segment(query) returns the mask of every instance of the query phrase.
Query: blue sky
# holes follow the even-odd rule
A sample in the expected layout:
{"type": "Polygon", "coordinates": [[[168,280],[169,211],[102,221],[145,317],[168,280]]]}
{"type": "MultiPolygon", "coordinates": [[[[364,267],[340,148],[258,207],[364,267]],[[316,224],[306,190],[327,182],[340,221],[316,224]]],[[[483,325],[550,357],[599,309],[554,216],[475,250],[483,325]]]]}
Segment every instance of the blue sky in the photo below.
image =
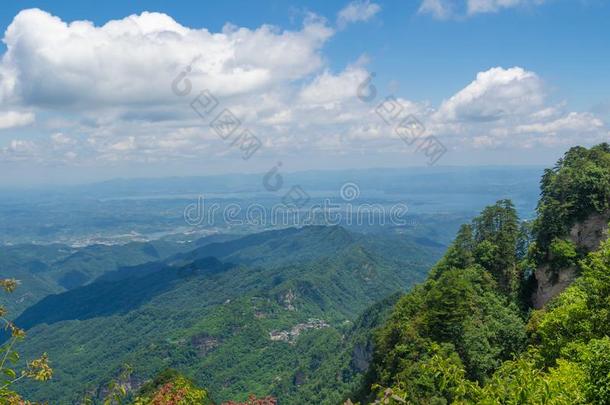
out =
{"type": "Polygon", "coordinates": [[[348,167],[426,165],[426,158],[400,141],[395,132],[374,113],[378,104],[391,94],[449,150],[437,164],[549,164],[569,146],[608,141],[610,113],[610,23],[610,3],[599,0],[417,0],[408,1],[226,1],[222,2],[108,1],[102,3],[61,1],[14,1],[0,9],[2,31],[13,25],[13,35],[5,34],[0,79],[0,164],[5,173],[19,174],[23,181],[87,181],[119,176],[261,171],[277,160],[290,161],[290,170],[348,167]],[[260,153],[246,160],[201,123],[168,90],[173,77],[195,57],[194,86],[209,89],[264,143],[260,153]],[[379,97],[367,104],[354,97],[356,86],[373,71],[379,97]],[[144,11],[162,13],[174,23],[156,17],[125,20],[129,15],[141,16],[144,11]],[[84,20],[94,23],[83,31],[73,24],[64,30],[61,24],[84,20]],[[101,28],[111,20],[119,20],[119,31],[101,28]],[[144,35],[130,30],[133,24],[147,25],[144,35]],[[160,32],[175,32],[176,37],[157,39],[160,32]],[[226,38],[201,37],[200,30],[226,38]],[[38,7],[38,14],[19,11],[38,7]],[[105,84],[116,77],[116,86],[105,84]],[[153,94],[146,94],[148,80],[153,94]],[[264,55],[272,51],[267,64],[264,55]]]}

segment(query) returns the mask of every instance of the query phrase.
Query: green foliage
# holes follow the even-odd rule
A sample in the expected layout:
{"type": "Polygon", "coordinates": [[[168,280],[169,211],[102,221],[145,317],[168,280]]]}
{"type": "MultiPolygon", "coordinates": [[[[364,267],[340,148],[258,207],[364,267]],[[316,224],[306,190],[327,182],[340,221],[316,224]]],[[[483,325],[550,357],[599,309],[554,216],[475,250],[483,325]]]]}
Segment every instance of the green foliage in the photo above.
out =
{"type": "Polygon", "coordinates": [[[589,149],[578,147],[571,148],[557,164],[554,168],[546,170],[541,180],[541,197],[537,208],[538,216],[534,225],[534,231],[536,235],[537,249],[535,259],[540,263],[549,260],[549,248],[554,239],[565,237],[574,223],[583,220],[593,213],[607,213],[610,209],[610,145],[604,143],[589,149]]]}
{"type": "MultiPolygon", "coordinates": [[[[515,298],[519,283],[517,271],[517,247],[521,237],[519,223],[511,202],[503,200],[488,208],[469,225],[463,226],[446,254],[435,267],[426,283],[415,288],[398,302],[391,317],[376,335],[376,344],[372,367],[366,384],[374,382],[379,386],[402,390],[408,403],[420,404],[472,402],[478,393],[478,382],[484,382],[505,362],[522,351],[526,342],[525,323],[515,298]]],[[[356,396],[362,400],[373,400],[374,393],[356,396]]]]}
{"type": "Polygon", "coordinates": [[[537,323],[534,335],[535,340],[541,345],[541,351],[549,363],[564,351],[570,351],[570,344],[586,342],[595,338],[601,338],[610,333],[610,308],[608,302],[610,298],[610,241],[606,241],[599,250],[589,255],[580,265],[582,276],[570,287],[554,300],[550,304],[537,323]]]}
{"type": "MultiPolygon", "coordinates": [[[[446,334],[422,336],[422,312],[428,311],[429,306],[425,304],[425,291],[430,282],[400,300],[393,315],[380,336],[380,349],[389,353],[378,352],[375,364],[379,369],[376,375],[384,387],[404,387],[408,404],[432,403],[475,404],[610,404],[610,239],[580,263],[581,277],[544,309],[532,313],[527,327],[530,345],[528,350],[522,352],[522,345],[513,346],[509,344],[521,341],[526,329],[519,318],[513,319],[514,312],[503,310],[501,302],[487,299],[475,300],[480,306],[488,305],[487,317],[471,318],[461,325],[455,320],[465,315],[463,304],[457,304],[446,286],[442,291],[450,296],[445,298],[437,294],[436,299],[457,305],[453,313],[442,314],[448,325],[458,325],[459,335],[451,337],[451,344],[439,345],[435,342],[447,338],[446,334]],[[501,343],[494,347],[487,344],[490,336],[498,336],[502,333],[501,343]],[[497,348],[506,348],[506,353],[497,352],[497,348]]],[[[484,286],[485,282],[470,276],[469,283],[454,279],[453,271],[448,271],[448,278],[438,280],[455,286],[455,291],[470,301],[477,285],[484,286]]],[[[485,294],[483,289],[473,296],[485,294]]],[[[465,268],[464,274],[474,271],[465,268]]]]}
{"type": "Polygon", "coordinates": [[[475,402],[479,404],[533,404],[574,405],[587,403],[582,388],[585,377],[583,370],[577,364],[563,360],[558,362],[557,366],[550,369],[545,372],[540,365],[535,352],[528,352],[513,361],[505,362],[502,366],[479,392],[478,398],[475,402]]]}
{"type": "Polygon", "coordinates": [[[0,256],[0,268],[4,277],[18,279],[22,282],[18,295],[0,297],[0,304],[4,305],[14,316],[18,316],[23,310],[49,295],[55,294],[87,284],[104,274],[118,269],[125,266],[135,266],[167,257],[189,248],[190,244],[183,244],[160,241],[152,242],[133,242],[122,245],[92,245],[78,249],[62,244],[39,245],[31,244],[8,246],[3,246],[0,256]]]}
{"type": "MultiPolygon", "coordinates": [[[[543,176],[538,218],[531,223],[520,223],[511,200],[501,200],[483,210],[471,223],[461,227],[452,245],[431,272],[427,281],[399,299],[388,317],[389,300],[376,305],[357,318],[371,303],[405,288],[418,278],[404,267],[422,273],[435,249],[421,250],[392,241],[373,242],[336,227],[269,232],[212,244],[158,263],[125,270],[85,287],[46,300],[25,312],[21,317],[36,335],[26,347],[28,354],[48,344],[60,368],[61,383],[41,388],[26,384],[25,392],[62,402],[74,401],[70,395],[87,380],[94,391],[114,376],[123,362],[133,363],[138,378],[147,379],[168,366],[192,376],[193,381],[172,370],[162,373],[143,387],[134,403],[208,403],[208,393],[195,387],[194,382],[211,389],[220,400],[248,401],[247,394],[272,395],[287,403],[339,403],[348,396],[378,404],[610,404],[610,241],[605,242],[598,251],[587,256],[566,238],[573,224],[594,214],[610,211],[610,145],[603,144],[590,149],[573,148],[543,176]],[[543,262],[555,270],[576,266],[580,278],[542,310],[526,313],[533,269],[543,262]],[[237,265],[211,264],[210,255],[237,265]],[[299,337],[289,337],[296,326],[299,337]],[[367,375],[361,374],[371,360],[367,375]]],[[[111,400],[118,404],[128,394],[125,385],[118,383],[110,388],[111,400]]]]}
{"type": "MultiPolygon", "coordinates": [[[[20,405],[26,403],[14,390],[15,385],[20,381],[24,379],[30,379],[36,381],[48,381],[52,376],[53,372],[50,366],[47,354],[43,354],[40,358],[27,362],[20,371],[17,368],[20,361],[20,354],[15,350],[15,346],[25,338],[25,331],[16,326],[14,323],[6,319],[7,311],[4,307],[0,306],[0,323],[10,332],[10,336],[6,342],[0,345],[0,403],[20,405]]],[[[0,288],[7,293],[13,293],[19,284],[15,279],[0,279],[0,288]]]]}
{"type": "Polygon", "coordinates": [[[518,283],[518,277],[516,273],[517,258],[516,254],[519,240],[520,230],[519,221],[513,203],[509,200],[500,200],[495,205],[485,208],[481,214],[473,220],[474,238],[476,245],[474,250],[480,264],[492,274],[498,283],[502,291],[508,294],[515,293],[518,283]]]}
{"type": "Polygon", "coordinates": [[[23,313],[19,319],[32,327],[23,353],[34,353],[44,347],[51,354],[58,377],[42,388],[28,384],[21,390],[34,398],[68,403],[82,398],[84,392],[93,392],[96,398],[104,397],[100,392],[115,378],[124,363],[132,364],[134,381],[147,380],[169,366],[191,377],[200,386],[210,390],[216,400],[246,401],[249,392],[261,397],[272,395],[290,403],[313,401],[322,404],[336,404],[357,387],[370,359],[372,344],[369,331],[382,321],[395,301],[387,301],[368,310],[370,306],[387,296],[402,292],[416,281],[421,281],[441,248],[422,248],[402,236],[361,236],[336,227],[312,227],[298,230],[275,231],[249,238],[214,244],[173,258],[170,263],[154,263],[120,271],[99,281],[44,300],[23,313]],[[270,332],[286,331],[309,322],[310,318],[325,320],[327,327],[306,329],[291,341],[272,341],[270,332]],[[205,257],[209,253],[237,264],[229,267],[205,257]]]}
{"type": "Polygon", "coordinates": [[[132,405],[147,405],[151,404],[160,405],[211,405],[212,403],[207,391],[199,388],[189,379],[183,376],[175,370],[167,369],[156,376],[154,380],[144,385],[134,400],[132,405]]]}
{"type": "Polygon", "coordinates": [[[610,338],[607,336],[601,339],[593,339],[579,351],[579,360],[586,376],[583,388],[588,400],[593,403],[606,404],[610,404],[610,338]]]}
{"type": "Polygon", "coordinates": [[[573,242],[564,239],[554,238],[549,247],[549,254],[551,269],[556,271],[574,266],[575,266],[579,255],[573,242]]]}
{"type": "Polygon", "coordinates": [[[518,249],[524,249],[523,244],[524,232],[521,227],[513,204],[508,200],[500,200],[495,204],[486,208],[469,224],[461,227],[454,241],[444,256],[433,269],[431,273],[431,278],[437,278],[442,273],[450,269],[463,269],[476,264],[482,267],[494,277],[501,291],[509,295],[515,295],[519,287],[520,277],[517,268],[519,258],[517,257],[518,249]]]}
{"type": "Polygon", "coordinates": [[[440,273],[452,268],[465,268],[474,264],[474,249],[473,230],[471,225],[467,224],[461,226],[453,243],[450,245],[442,259],[438,262],[432,270],[430,276],[432,278],[438,277],[440,273]]]}

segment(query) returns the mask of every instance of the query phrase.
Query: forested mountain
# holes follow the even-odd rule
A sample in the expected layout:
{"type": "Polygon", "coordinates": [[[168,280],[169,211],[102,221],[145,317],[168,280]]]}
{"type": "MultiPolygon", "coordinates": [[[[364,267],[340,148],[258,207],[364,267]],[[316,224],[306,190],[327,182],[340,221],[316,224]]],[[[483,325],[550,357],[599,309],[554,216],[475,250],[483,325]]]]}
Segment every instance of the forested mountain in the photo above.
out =
{"type": "Polygon", "coordinates": [[[610,404],[610,243],[607,239],[610,216],[610,145],[603,144],[589,149],[579,147],[569,150],[555,167],[546,171],[541,182],[541,194],[537,218],[532,224],[520,223],[510,201],[501,201],[485,209],[471,224],[462,227],[452,246],[432,270],[428,280],[400,299],[386,324],[376,333],[373,362],[360,391],[353,396],[366,403],[377,397],[388,403],[429,404],[610,404]]]}
{"type": "Polygon", "coordinates": [[[0,301],[14,316],[49,294],[55,294],[90,283],[103,274],[128,266],[157,261],[193,247],[193,245],[160,240],[148,242],[133,242],[121,245],[94,245],[78,248],[62,244],[39,245],[33,244],[25,244],[3,247],[0,254],[0,267],[3,277],[20,280],[22,287],[19,292],[13,296],[1,296],[0,301]]]}
{"type": "Polygon", "coordinates": [[[48,295],[14,320],[30,335],[19,348],[25,359],[47,351],[33,369],[47,379],[47,358],[51,359],[55,375],[43,385],[29,380],[18,387],[25,397],[64,404],[96,403],[115,396],[134,404],[215,404],[232,400],[245,401],[251,393],[263,399],[249,401],[260,404],[343,404],[610,404],[610,242],[607,238],[610,215],[610,145],[604,144],[591,148],[573,148],[542,177],[540,201],[534,221],[521,221],[511,200],[500,199],[462,227],[442,257],[443,246],[429,240],[394,232],[358,234],[339,227],[316,226],[269,231],[240,237],[216,237],[191,243],[190,249],[158,255],[158,260],[146,262],[144,255],[131,266],[113,264],[95,280],[64,292],[48,295]]]}
{"type": "Polygon", "coordinates": [[[163,369],[175,368],[209,390],[214,400],[245,399],[249,393],[274,396],[293,403],[316,397],[316,403],[337,403],[358,385],[360,376],[367,368],[371,353],[370,331],[391,307],[391,300],[370,308],[373,304],[422,280],[431,264],[441,255],[442,247],[418,243],[401,235],[369,236],[351,233],[340,227],[316,226],[267,232],[201,246],[190,252],[177,254],[162,261],[122,268],[88,285],[47,297],[21,314],[14,322],[27,330],[28,338],[19,349],[26,359],[41,351],[48,352],[56,371],[53,379],[46,384],[24,383],[21,388],[28,398],[64,403],[79,402],[86,394],[99,399],[105,395],[108,382],[119,377],[126,363],[133,369],[128,383],[135,389],[163,369]]]}

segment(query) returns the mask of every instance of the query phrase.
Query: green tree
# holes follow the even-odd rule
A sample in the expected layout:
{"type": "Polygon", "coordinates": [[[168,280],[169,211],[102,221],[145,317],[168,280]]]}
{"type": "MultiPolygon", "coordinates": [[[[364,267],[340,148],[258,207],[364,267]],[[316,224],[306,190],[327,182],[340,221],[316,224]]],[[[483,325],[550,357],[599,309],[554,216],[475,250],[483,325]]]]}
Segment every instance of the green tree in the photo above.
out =
{"type": "Polygon", "coordinates": [[[201,389],[195,386],[194,382],[174,370],[168,369],[156,375],[155,379],[144,385],[135,399],[132,405],[147,405],[151,404],[160,405],[211,405],[212,403],[206,390],[201,389]]]}
{"type": "Polygon", "coordinates": [[[545,170],[541,183],[541,197],[537,206],[538,216],[534,224],[534,233],[536,237],[537,248],[535,258],[538,263],[545,262],[549,259],[549,247],[555,238],[562,238],[566,236],[575,222],[583,220],[593,213],[608,213],[610,209],[610,144],[604,143],[588,149],[580,147],[571,148],[553,168],[545,170]]]}
{"type": "MultiPolygon", "coordinates": [[[[0,403],[13,404],[25,404],[29,403],[22,399],[13,389],[16,383],[24,379],[30,379],[38,381],[48,381],[52,376],[52,370],[49,365],[48,356],[44,353],[40,358],[27,362],[21,370],[14,368],[20,363],[20,358],[19,353],[15,350],[15,346],[26,337],[25,331],[16,326],[15,324],[6,318],[7,312],[3,306],[0,306],[0,320],[4,325],[6,330],[10,331],[10,336],[6,342],[0,346],[0,403]]],[[[18,282],[13,279],[0,279],[0,287],[7,293],[11,293],[18,287],[18,282]]]]}
{"type": "Polygon", "coordinates": [[[554,238],[549,247],[549,256],[551,268],[556,271],[575,266],[579,255],[573,242],[558,238],[554,238]]]}

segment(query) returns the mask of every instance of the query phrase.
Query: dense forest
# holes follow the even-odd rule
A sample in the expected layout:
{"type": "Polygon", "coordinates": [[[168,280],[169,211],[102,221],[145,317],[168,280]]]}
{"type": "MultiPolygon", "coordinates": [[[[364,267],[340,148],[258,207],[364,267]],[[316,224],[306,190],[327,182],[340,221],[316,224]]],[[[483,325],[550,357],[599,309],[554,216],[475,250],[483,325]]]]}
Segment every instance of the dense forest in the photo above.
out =
{"type": "Polygon", "coordinates": [[[376,334],[374,359],[365,383],[356,397],[365,403],[379,397],[386,403],[433,404],[610,404],[610,241],[606,241],[610,209],[610,145],[604,144],[588,149],[580,147],[570,149],[554,168],[547,170],[542,179],[538,216],[532,223],[520,222],[510,201],[501,201],[487,208],[469,224],[461,228],[453,244],[431,272],[428,280],[400,299],[389,320],[376,334]],[[545,276],[540,269],[557,279],[565,272],[574,272],[574,281],[539,310],[532,307],[545,276]]]}
{"type": "MultiPolygon", "coordinates": [[[[575,147],[543,174],[536,220],[521,221],[511,200],[501,200],[485,209],[468,224],[463,225],[442,258],[430,270],[427,280],[402,295],[394,293],[401,290],[368,283],[378,301],[357,318],[353,309],[360,308],[367,293],[340,269],[361,268],[369,252],[339,229],[314,233],[316,244],[299,239],[308,249],[298,249],[303,261],[318,269],[314,274],[322,279],[303,279],[311,289],[300,304],[308,309],[301,316],[320,316],[320,307],[333,303],[331,320],[354,319],[348,328],[324,330],[282,350],[310,351],[320,350],[324,357],[311,354],[285,366],[301,366],[305,378],[307,363],[318,362],[304,392],[292,393],[279,382],[269,394],[284,393],[290,397],[242,397],[243,404],[326,403],[318,394],[345,404],[610,404],[610,242],[607,238],[610,218],[610,145],[602,144],[591,148],[575,147]],[[363,374],[339,377],[341,373],[353,372],[353,352],[368,346],[374,348],[363,374]],[[331,237],[342,250],[332,261],[319,260],[316,253],[329,247],[323,242],[331,237]],[[330,299],[347,291],[356,296],[345,296],[338,302],[330,299]]],[[[188,376],[172,370],[164,370],[133,391],[130,366],[125,366],[109,384],[103,396],[104,403],[163,404],[213,404],[217,395],[208,387],[200,388],[188,376]]],[[[245,288],[251,273],[237,270],[230,277],[245,295],[228,306],[217,306],[208,318],[199,319],[225,333],[220,319],[229,315],[231,319],[247,313],[251,300],[261,300],[260,312],[280,325],[290,325],[286,315],[278,316],[280,303],[262,299],[304,287],[293,283],[283,284],[282,274],[292,271],[305,273],[305,267],[280,267],[264,276],[276,281],[253,293],[245,288]]],[[[13,336],[2,346],[0,397],[6,404],[25,404],[13,390],[19,379],[32,379],[43,386],[52,374],[47,355],[24,365],[16,352],[25,333],[5,317],[6,310],[0,308],[0,313],[13,336]]],[[[42,307],[21,315],[26,324],[41,316],[67,316],[54,321],[83,318],[70,315],[81,298],[109,285],[121,291],[122,278],[66,295],[73,303],[62,306],[51,298],[45,303],[57,305],[58,311],[46,314],[42,307]]],[[[239,344],[258,344],[259,324],[233,324],[244,332],[231,348],[217,353],[237,357],[239,344]]],[[[185,304],[183,294],[196,291],[199,281],[181,282],[174,299],[170,293],[152,309],[163,312],[163,303],[185,304]]],[[[381,279],[400,280],[391,270],[393,263],[381,256],[374,259],[381,279]]],[[[152,271],[143,285],[178,284],[174,278],[155,279],[160,273],[152,271]]],[[[92,329],[119,321],[127,328],[130,318],[123,319],[110,308],[100,308],[115,315],[105,323],[93,323],[92,329]]],[[[214,262],[214,271],[204,276],[218,280],[228,275],[223,264],[214,262]]],[[[51,329],[53,342],[75,329],[51,329]]],[[[157,360],[171,350],[159,346],[151,356],[157,360]]],[[[6,279],[2,285],[9,294],[18,286],[6,279]]],[[[198,257],[178,256],[181,265],[198,257]]],[[[182,351],[184,365],[193,353],[182,351]]],[[[44,349],[45,339],[30,348],[44,349]]],[[[240,258],[237,249],[226,257],[240,258]]],[[[179,314],[196,326],[185,311],[179,314]]],[[[253,362],[263,358],[250,356],[253,362]]]]}
{"type": "Polygon", "coordinates": [[[166,368],[176,369],[208,391],[217,403],[247,400],[250,393],[263,398],[270,395],[295,404],[309,399],[319,403],[338,403],[357,386],[368,364],[371,347],[370,331],[385,319],[400,293],[424,279],[428,269],[442,254],[444,246],[401,235],[364,235],[351,232],[341,227],[315,226],[268,231],[230,239],[207,238],[197,243],[196,249],[177,253],[163,260],[130,266],[107,272],[91,283],[46,298],[10,319],[29,335],[17,345],[22,359],[32,359],[47,351],[54,372],[53,378],[43,384],[22,379],[15,386],[19,393],[30,399],[55,403],[81,403],[85,397],[98,404],[118,387],[124,387],[130,401],[142,386],[166,368]]]}

